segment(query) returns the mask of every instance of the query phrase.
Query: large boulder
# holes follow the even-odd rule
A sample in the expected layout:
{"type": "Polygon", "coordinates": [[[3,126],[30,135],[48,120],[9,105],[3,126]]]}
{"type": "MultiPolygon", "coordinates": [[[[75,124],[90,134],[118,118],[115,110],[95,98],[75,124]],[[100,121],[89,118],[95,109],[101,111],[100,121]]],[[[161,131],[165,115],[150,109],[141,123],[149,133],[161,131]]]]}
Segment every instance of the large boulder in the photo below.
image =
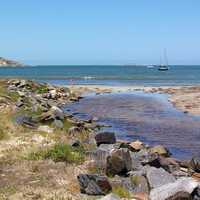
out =
{"type": "Polygon", "coordinates": [[[175,182],[175,177],[162,168],[159,168],[151,167],[147,169],[147,173],[146,174],[149,184],[151,188],[156,188],[169,183],[175,182]]]}
{"type": "Polygon", "coordinates": [[[100,144],[112,144],[116,143],[116,138],[114,133],[112,132],[99,132],[101,133],[97,133],[95,137],[96,143],[98,147],[100,144]]]}
{"type": "Polygon", "coordinates": [[[166,184],[160,187],[155,188],[151,190],[150,195],[150,199],[153,200],[190,200],[192,199],[190,194],[192,194],[194,190],[198,187],[199,184],[191,178],[180,178],[175,182],[166,184]]]}
{"type": "Polygon", "coordinates": [[[122,148],[121,149],[117,149],[113,150],[107,158],[106,169],[106,174],[109,175],[115,175],[117,174],[122,175],[126,175],[126,173],[130,171],[132,167],[132,162],[130,154],[128,149],[122,148]]]}
{"type": "Polygon", "coordinates": [[[89,195],[104,195],[108,193],[112,190],[112,188],[106,176],[101,176],[93,174],[81,174],[77,176],[79,184],[80,185],[80,189],[81,193],[85,193],[89,195]]]}

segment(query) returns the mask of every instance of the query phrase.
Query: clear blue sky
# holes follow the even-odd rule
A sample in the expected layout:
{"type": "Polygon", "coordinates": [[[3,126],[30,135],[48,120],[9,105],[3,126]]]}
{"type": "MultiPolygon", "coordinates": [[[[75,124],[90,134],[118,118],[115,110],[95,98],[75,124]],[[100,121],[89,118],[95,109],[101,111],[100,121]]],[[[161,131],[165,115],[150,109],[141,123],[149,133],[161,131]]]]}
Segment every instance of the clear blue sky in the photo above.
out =
{"type": "Polygon", "coordinates": [[[141,63],[154,63],[158,62],[163,48],[167,48],[169,60],[170,64],[200,64],[200,0],[0,0],[0,56],[16,59],[31,64],[108,64],[141,63]]]}

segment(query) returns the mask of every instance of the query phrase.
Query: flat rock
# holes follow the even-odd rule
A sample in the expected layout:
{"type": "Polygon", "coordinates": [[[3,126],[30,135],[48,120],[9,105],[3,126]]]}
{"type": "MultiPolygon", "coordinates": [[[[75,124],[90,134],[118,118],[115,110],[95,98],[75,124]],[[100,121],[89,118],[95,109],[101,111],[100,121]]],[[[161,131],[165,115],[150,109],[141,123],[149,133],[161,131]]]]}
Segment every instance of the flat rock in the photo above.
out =
{"type": "Polygon", "coordinates": [[[159,168],[151,167],[147,169],[147,174],[146,174],[149,184],[151,188],[156,188],[169,183],[175,182],[175,177],[162,168],[159,168]]]}
{"type": "Polygon", "coordinates": [[[96,143],[98,147],[100,144],[112,144],[116,143],[116,140],[115,133],[111,132],[99,132],[101,133],[97,133],[95,137],[96,143]]]}
{"type": "Polygon", "coordinates": [[[176,182],[166,184],[160,187],[155,188],[151,190],[150,195],[150,199],[153,200],[189,200],[192,198],[188,198],[188,194],[192,194],[193,191],[197,188],[199,184],[191,178],[181,178],[175,181],[176,182]]]}
{"type": "Polygon", "coordinates": [[[80,188],[81,193],[85,193],[89,195],[104,195],[108,193],[112,190],[112,188],[106,176],[101,176],[93,174],[81,174],[77,176],[79,182],[80,188]]]}

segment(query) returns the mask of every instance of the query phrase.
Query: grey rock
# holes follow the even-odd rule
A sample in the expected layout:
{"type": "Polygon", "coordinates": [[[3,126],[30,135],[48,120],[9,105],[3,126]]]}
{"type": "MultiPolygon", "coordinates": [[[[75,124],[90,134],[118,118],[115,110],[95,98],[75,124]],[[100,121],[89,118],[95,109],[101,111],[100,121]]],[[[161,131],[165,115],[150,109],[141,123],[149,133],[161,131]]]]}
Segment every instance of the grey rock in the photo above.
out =
{"type": "Polygon", "coordinates": [[[132,184],[130,177],[121,177],[117,175],[115,175],[114,178],[110,179],[110,183],[112,187],[112,188],[116,188],[118,187],[123,188],[127,191],[131,192],[132,193],[134,192],[134,188],[135,186],[136,185],[132,184]]]}
{"type": "Polygon", "coordinates": [[[111,193],[101,198],[100,200],[120,200],[120,197],[115,194],[111,193]]]}
{"type": "Polygon", "coordinates": [[[112,190],[112,188],[106,176],[101,176],[93,174],[81,174],[77,176],[79,184],[80,185],[80,189],[81,193],[85,193],[89,195],[104,195],[108,193],[112,190]]]}
{"type": "Polygon", "coordinates": [[[150,195],[150,199],[153,200],[187,200],[192,199],[190,198],[188,199],[188,194],[192,194],[195,189],[198,188],[199,183],[195,181],[191,178],[181,178],[175,181],[176,182],[166,184],[160,187],[155,188],[151,190],[150,195]]]}
{"type": "Polygon", "coordinates": [[[138,193],[144,193],[148,194],[149,192],[149,187],[147,179],[143,176],[135,175],[136,176],[132,176],[130,177],[131,181],[131,182],[134,186],[134,192],[136,193],[140,192],[138,193]]]}
{"type": "Polygon", "coordinates": [[[62,129],[63,127],[64,126],[62,121],[60,120],[54,120],[53,125],[54,127],[62,129]]]}
{"type": "Polygon", "coordinates": [[[146,174],[150,187],[153,188],[159,187],[166,184],[174,182],[176,180],[174,176],[169,173],[162,168],[159,168],[151,167],[147,169],[147,174],[146,174]]]}
{"type": "Polygon", "coordinates": [[[129,150],[127,149],[121,148],[123,149],[117,149],[113,150],[109,156],[107,157],[106,168],[106,174],[109,175],[114,175],[118,174],[125,175],[127,174],[127,172],[131,171],[132,167],[132,162],[129,150]]]}
{"type": "Polygon", "coordinates": [[[55,119],[58,119],[63,120],[64,118],[64,113],[61,109],[56,106],[52,106],[50,110],[50,111],[54,116],[55,119]]]}
{"type": "Polygon", "coordinates": [[[95,139],[98,147],[100,144],[112,144],[116,143],[116,138],[114,133],[112,132],[99,132],[101,133],[97,133],[95,137],[95,139]]]}

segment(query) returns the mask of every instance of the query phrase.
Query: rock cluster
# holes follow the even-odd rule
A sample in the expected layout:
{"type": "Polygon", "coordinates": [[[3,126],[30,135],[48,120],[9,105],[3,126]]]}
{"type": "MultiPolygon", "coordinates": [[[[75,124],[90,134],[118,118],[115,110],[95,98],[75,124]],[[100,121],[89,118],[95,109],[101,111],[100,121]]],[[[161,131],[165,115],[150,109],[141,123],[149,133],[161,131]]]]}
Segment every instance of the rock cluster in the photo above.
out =
{"type": "MultiPolygon", "coordinates": [[[[114,142],[116,139],[113,133],[100,132],[96,134],[95,140],[96,138],[97,147],[93,152],[89,152],[89,154],[93,167],[104,169],[104,171],[99,174],[81,174],[78,178],[81,190],[81,192],[90,195],[95,195],[106,194],[111,191],[115,191],[115,188],[120,188],[125,191],[128,191],[132,199],[138,199],[143,200],[147,199],[154,200],[200,200],[200,182],[190,177],[192,172],[199,173],[199,161],[197,158],[193,158],[190,162],[187,162],[187,168],[185,162],[180,161],[170,157],[170,151],[161,145],[159,145],[152,147],[147,146],[140,141],[127,142],[119,141],[114,142]],[[105,184],[103,188],[108,192],[104,192],[101,188],[102,184],[98,185],[96,180],[103,178],[105,184]]],[[[119,197],[111,193],[101,199],[120,199],[119,197]]]]}

